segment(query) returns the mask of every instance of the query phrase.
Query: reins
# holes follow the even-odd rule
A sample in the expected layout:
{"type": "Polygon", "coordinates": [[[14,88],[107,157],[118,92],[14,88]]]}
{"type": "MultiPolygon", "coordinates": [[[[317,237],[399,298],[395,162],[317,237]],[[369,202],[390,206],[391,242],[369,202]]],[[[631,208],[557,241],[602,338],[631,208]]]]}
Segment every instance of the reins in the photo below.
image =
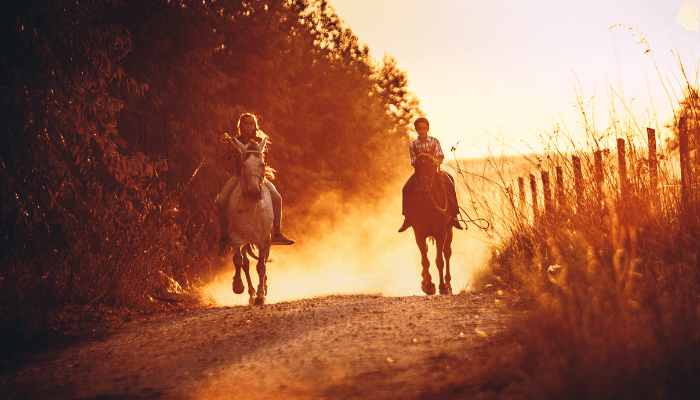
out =
{"type": "MultiPolygon", "coordinates": [[[[431,205],[441,214],[448,217],[450,219],[455,219],[446,213],[448,202],[447,194],[445,188],[444,184],[440,186],[442,186],[443,196],[445,199],[445,207],[440,207],[435,200],[434,193],[431,191],[429,196],[431,201],[431,205]]],[[[430,186],[432,187],[436,184],[435,180],[435,176],[441,174],[438,168],[432,177],[425,175],[416,175],[416,180],[418,181],[421,179],[428,179],[430,182],[430,186]]],[[[434,163],[435,161],[431,154],[426,153],[422,153],[417,156],[416,161],[422,157],[429,157],[434,163]]]]}
{"type": "MultiPolygon", "coordinates": [[[[447,217],[451,220],[456,220],[455,218],[447,214],[446,212],[449,200],[446,191],[444,184],[440,186],[442,186],[443,197],[446,199],[444,208],[439,206],[436,201],[433,193],[431,192],[429,196],[431,203],[436,210],[441,214],[447,217]]],[[[415,178],[419,181],[421,178],[428,179],[430,182],[431,187],[435,185],[435,177],[429,177],[424,175],[420,175],[415,178]]],[[[439,174],[439,171],[436,173],[439,174]]]]}
{"type": "MultiPolygon", "coordinates": [[[[434,194],[431,190],[430,197],[429,195],[431,204],[435,209],[438,212],[451,220],[455,220],[465,224],[465,230],[468,226],[467,223],[471,222],[478,228],[484,230],[489,229],[491,225],[488,220],[481,218],[474,219],[469,216],[465,209],[457,204],[458,210],[457,218],[450,216],[446,212],[449,202],[453,202],[451,198],[447,195],[444,182],[442,185],[443,196],[445,197],[445,207],[440,207],[435,200],[434,194]],[[462,214],[466,215],[466,220],[462,215],[462,214]],[[482,221],[486,223],[484,227],[482,221]]],[[[416,175],[416,180],[424,179],[428,179],[431,186],[435,185],[435,176],[440,176],[440,171],[439,168],[432,178],[426,175],[416,175]]],[[[418,157],[428,157],[434,159],[431,155],[423,153],[425,154],[419,154],[418,157]]]]}
{"type": "MultiPolygon", "coordinates": [[[[255,173],[243,173],[241,169],[241,176],[254,176],[258,178],[259,178],[259,182],[258,187],[262,188],[265,176],[263,171],[262,175],[255,173]]],[[[241,163],[243,163],[246,158],[246,154],[258,154],[262,156],[264,152],[257,150],[247,150],[241,154],[241,163]]],[[[241,180],[244,181],[246,180],[241,180]]]]}

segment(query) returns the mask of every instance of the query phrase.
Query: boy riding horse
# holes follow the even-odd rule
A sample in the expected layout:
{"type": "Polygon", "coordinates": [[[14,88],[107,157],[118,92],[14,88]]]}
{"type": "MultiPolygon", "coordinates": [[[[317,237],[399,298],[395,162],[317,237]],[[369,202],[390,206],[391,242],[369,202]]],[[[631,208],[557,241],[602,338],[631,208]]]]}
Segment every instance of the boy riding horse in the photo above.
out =
{"type": "MultiPolygon", "coordinates": [[[[414,126],[418,134],[418,138],[409,143],[409,148],[411,165],[413,166],[416,160],[417,154],[428,154],[432,156],[438,167],[442,164],[444,157],[440,143],[436,138],[428,135],[429,129],[429,121],[425,118],[421,117],[414,122],[414,126]]],[[[453,218],[450,223],[454,227],[461,230],[462,228],[457,219],[459,212],[459,208],[457,200],[455,186],[453,177],[448,173],[441,170],[441,176],[448,194],[448,202],[446,212],[453,218]]],[[[402,213],[405,217],[403,224],[398,232],[402,232],[411,227],[413,223],[407,213],[407,205],[416,183],[415,172],[410,177],[404,186],[402,192],[402,213]]]]}

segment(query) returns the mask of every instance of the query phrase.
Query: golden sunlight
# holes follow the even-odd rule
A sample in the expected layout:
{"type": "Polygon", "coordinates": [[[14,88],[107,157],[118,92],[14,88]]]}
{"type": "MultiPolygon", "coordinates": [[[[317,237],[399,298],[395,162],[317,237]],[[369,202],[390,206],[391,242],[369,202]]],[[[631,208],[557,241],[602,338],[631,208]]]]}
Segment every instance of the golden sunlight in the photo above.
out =
{"type": "Polygon", "coordinates": [[[682,4],[676,22],[687,30],[693,31],[697,31],[700,27],[700,2],[695,1],[693,2],[687,2],[682,4]]]}
{"type": "MultiPolygon", "coordinates": [[[[273,303],[333,294],[382,294],[388,296],[423,295],[420,286],[421,274],[420,255],[411,229],[401,234],[396,232],[402,221],[400,202],[400,188],[396,188],[384,201],[358,207],[343,205],[337,208],[346,210],[334,221],[318,222],[318,237],[301,237],[294,246],[274,246],[267,266],[268,276],[268,288],[267,303],[273,303]]],[[[472,225],[468,231],[455,231],[451,263],[452,287],[455,294],[467,288],[473,272],[481,266],[486,256],[487,249],[479,232],[472,225]]],[[[204,300],[220,306],[244,305],[248,303],[247,291],[240,295],[235,295],[232,290],[233,263],[229,261],[230,268],[207,286],[203,294],[204,300]]],[[[321,208],[333,204],[341,205],[342,201],[337,195],[329,194],[320,198],[316,205],[321,208]]],[[[430,272],[435,283],[440,278],[434,262],[435,248],[429,243],[430,272]]],[[[251,279],[256,287],[258,282],[255,264],[251,262],[251,279]]]]}

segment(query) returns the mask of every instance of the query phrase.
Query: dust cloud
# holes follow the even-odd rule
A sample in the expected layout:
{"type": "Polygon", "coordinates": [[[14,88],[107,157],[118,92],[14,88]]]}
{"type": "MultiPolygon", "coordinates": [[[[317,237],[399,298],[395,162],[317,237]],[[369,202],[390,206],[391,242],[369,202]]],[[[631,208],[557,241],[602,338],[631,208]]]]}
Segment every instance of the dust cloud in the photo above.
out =
{"type": "MultiPolygon", "coordinates": [[[[420,254],[411,229],[401,233],[396,232],[403,221],[401,213],[401,186],[396,186],[384,194],[361,202],[347,203],[339,195],[333,193],[322,195],[308,209],[312,211],[302,219],[296,219],[294,225],[302,221],[306,224],[304,230],[311,233],[300,237],[293,231],[282,230],[298,241],[293,246],[273,246],[267,266],[268,282],[267,302],[272,303],[333,294],[381,294],[389,296],[423,295],[420,286],[421,275],[420,254]]],[[[452,287],[455,294],[467,288],[473,272],[482,266],[487,253],[487,245],[480,231],[472,225],[467,231],[454,230],[453,253],[451,260],[452,287]]],[[[203,290],[204,300],[220,306],[241,305],[248,304],[247,290],[241,295],[234,294],[231,287],[234,268],[229,255],[229,268],[221,274],[203,290]]],[[[430,272],[436,285],[440,280],[435,262],[435,247],[429,242],[430,272]]],[[[251,260],[251,278],[256,287],[259,279],[255,270],[255,261],[251,260]]],[[[295,211],[284,209],[284,219],[295,211]]]]}

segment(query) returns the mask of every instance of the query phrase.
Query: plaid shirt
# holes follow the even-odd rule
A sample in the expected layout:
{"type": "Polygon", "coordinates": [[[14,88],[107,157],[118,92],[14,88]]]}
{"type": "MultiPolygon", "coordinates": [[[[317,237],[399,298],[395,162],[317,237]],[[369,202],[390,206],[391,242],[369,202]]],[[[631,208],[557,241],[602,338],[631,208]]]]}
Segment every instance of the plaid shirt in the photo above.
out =
{"type": "Polygon", "coordinates": [[[444,158],[444,155],[439,141],[435,138],[431,136],[427,136],[426,140],[422,141],[418,138],[411,141],[409,145],[410,157],[410,161],[412,166],[414,165],[416,158],[417,154],[427,153],[431,155],[441,164],[444,158]]]}

